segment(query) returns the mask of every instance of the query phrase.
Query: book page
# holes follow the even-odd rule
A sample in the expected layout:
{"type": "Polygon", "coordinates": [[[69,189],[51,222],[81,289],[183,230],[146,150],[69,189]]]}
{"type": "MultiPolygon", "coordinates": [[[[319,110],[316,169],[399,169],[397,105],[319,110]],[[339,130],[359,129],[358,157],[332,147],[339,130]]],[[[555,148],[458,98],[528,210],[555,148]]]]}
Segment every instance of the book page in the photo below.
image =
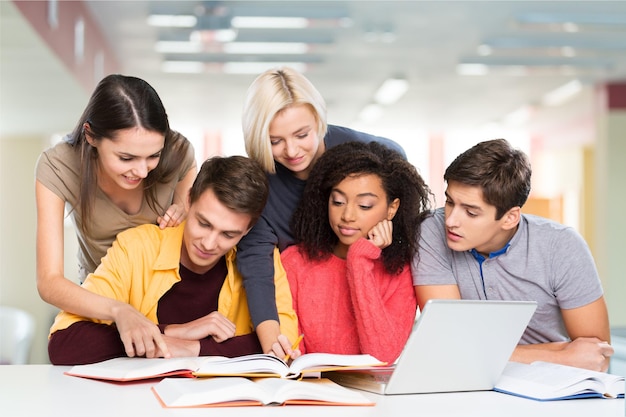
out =
{"type": "Polygon", "coordinates": [[[309,353],[299,357],[292,362],[290,366],[290,375],[296,376],[304,372],[317,372],[347,368],[355,369],[358,368],[366,368],[374,366],[382,366],[387,364],[370,355],[366,354],[347,355],[343,354],[315,353],[309,353]]]}
{"type": "Polygon", "coordinates": [[[187,379],[182,378],[165,378],[155,385],[152,389],[157,397],[165,407],[197,407],[232,402],[232,405],[258,405],[271,402],[271,398],[266,391],[250,380],[242,377],[221,377],[217,378],[187,379]]]}
{"type": "Polygon", "coordinates": [[[272,402],[276,404],[299,404],[318,403],[331,404],[354,405],[372,405],[376,404],[360,393],[343,387],[327,379],[298,380],[270,378],[254,378],[254,382],[271,394],[272,402]]]}
{"type": "Polygon", "coordinates": [[[170,375],[190,373],[195,370],[204,358],[193,357],[171,358],[156,358],[120,357],[92,364],[72,366],[66,373],[67,375],[98,379],[126,381],[151,378],[166,374],[170,375]]]}
{"type": "Polygon", "coordinates": [[[535,362],[529,365],[520,363],[509,362],[496,386],[496,389],[540,399],[548,399],[559,398],[586,393],[595,393],[609,397],[615,397],[624,391],[624,377],[546,362],[535,362]]]}
{"type": "Polygon", "coordinates": [[[294,378],[305,372],[319,372],[325,370],[341,368],[357,368],[386,365],[370,355],[351,355],[320,353],[309,353],[294,359],[289,367],[283,360],[272,355],[266,354],[260,354],[248,355],[203,363],[193,375],[200,377],[213,376],[278,376],[284,378],[294,378]]]}
{"type": "Polygon", "coordinates": [[[264,354],[255,354],[204,362],[193,374],[198,377],[215,376],[278,376],[283,377],[287,375],[288,371],[287,364],[282,360],[272,355],[264,354]]]}
{"type": "Polygon", "coordinates": [[[244,406],[255,405],[310,404],[323,405],[327,404],[344,405],[375,405],[369,399],[359,392],[346,389],[328,380],[299,381],[279,378],[255,378],[251,380],[243,377],[218,377],[197,379],[165,378],[152,388],[154,393],[163,406],[168,407],[244,406]]]}

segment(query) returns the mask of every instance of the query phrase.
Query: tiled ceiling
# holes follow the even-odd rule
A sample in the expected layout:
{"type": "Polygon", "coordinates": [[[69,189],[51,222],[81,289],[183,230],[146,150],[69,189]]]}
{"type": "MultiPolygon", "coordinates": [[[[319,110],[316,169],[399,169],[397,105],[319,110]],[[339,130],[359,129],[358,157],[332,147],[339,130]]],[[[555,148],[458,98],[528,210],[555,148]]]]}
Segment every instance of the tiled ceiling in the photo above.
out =
{"type": "MultiPolygon", "coordinates": [[[[172,120],[180,125],[208,129],[239,129],[243,97],[255,74],[227,74],[228,62],[298,62],[303,64],[307,75],[327,99],[329,122],[368,128],[358,117],[362,109],[373,102],[374,91],[389,77],[403,77],[409,82],[409,90],[397,103],[384,107],[380,118],[369,125],[373,131],[383,125],[399,129],[435,131],[474,128],[492,122],[502,121],[507,114],[528,104],[539,105],[544,94],[573,80],[585,86],[600,82],[626,80],[626,1],[220,1],[88,1],[88,6],[115,50],[124,73],[140,76],[151,82],[162,96],[172,120]],[[301,17],[307,19],[306,27],[289,29],[265,28],[238,28],[233,42],[219,42],[220,29],[231,29],[235,16],[301,17]],[[152,13],[196,16],[196,26],[189,28],[163,28],[149,25],[147,19],[152,13]],[[157,41],[176,42],[201,39],[196,52],[157,52],[157,41]],[[299,53],[259,53],[268,41],[304,44],[299,53]],[[164,62],[195,61],[200,73],[163,72],[164,62]],[[233,48],[252,47],[252,51],[231,53],[233,48]]],[[[161,48],[172,47],[171,43],[164,43],[161,48]]]]}

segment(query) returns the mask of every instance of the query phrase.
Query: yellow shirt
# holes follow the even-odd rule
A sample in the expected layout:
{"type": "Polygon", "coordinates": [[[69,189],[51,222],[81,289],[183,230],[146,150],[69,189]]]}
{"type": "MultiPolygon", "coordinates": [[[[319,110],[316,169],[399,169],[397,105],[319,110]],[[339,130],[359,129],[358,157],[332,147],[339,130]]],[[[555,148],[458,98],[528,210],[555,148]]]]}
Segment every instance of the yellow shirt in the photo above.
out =
{"type": "MultiPolygon", "coordinates": [[[[180,281],[179,267],[184,223],[176,227],[171,227],[161,230],[157,225],[144,225],[129,229],[119,234],[96,271],[88,276],[82,286],[89,291],[130,304],[156,324],[158,303],[160,299],[176,282],[180,281]]],[[[218,311],[236,325],[236,336],[251,333],[254,329],[248,308],[247,299],[241,275],[236,268],[236,249],[234,248],[225,255],[228,273],[219,295],[218,304],[218,311]]],[[[281,332],[291,340],[296,340],[298,327],[297,317],[293,308],[290,289],[277,248],[274,253],[276,297],[275,301],[278,309],[281,332]]],[[[57,315],[49,334],[68,327],[74,322],[87,320],[99,323],[111,324],[111,321],[87,318],[63,311],[57,315]]]]}

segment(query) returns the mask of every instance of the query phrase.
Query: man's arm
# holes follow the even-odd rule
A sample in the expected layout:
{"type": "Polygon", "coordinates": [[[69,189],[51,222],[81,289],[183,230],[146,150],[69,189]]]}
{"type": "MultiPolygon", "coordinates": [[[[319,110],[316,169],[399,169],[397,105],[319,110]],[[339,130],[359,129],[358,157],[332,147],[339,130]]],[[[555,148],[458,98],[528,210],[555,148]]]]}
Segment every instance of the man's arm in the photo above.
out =
{"type": "Polygon", "coordinates": [[[180,324],[160,325],[164,330],[164,339],[173,357],[188,356],[200,356],[215,355],[231,357],[255,353],[261,353],[261,346],[255,332],[235,337],[235,325],[217,310],[205,316],[189,322],[180,324]]]}
{"type": "Polygon", "coordinates": [[[461,298],[459,290],[457,285],[416,285],[414,287],[420,311],[423,310],[424,306],[429,299],[459,299],[461,298]]]}
{"type": "MultiPolygon", "coordinates": [[[[583,307],[573,309],[561,310],[567,331],[572,341],[522,345],[518,345],[511,356],[511,361],[526,363],[540,360],[604,372],[608,369],[609,359],[613,353],[613,348],[609,345],[610,339],[610,332],[608,315],[604,298],[601,298],[583,307]]],[[[460,294],[457,285],[417,285],[415,290],[419,305],[421,310],[429,299],[460,299],[460,294]]]]}
{"type": "Polygon", "coordinates": [[[126,356],[125,349],[115,325],[110,325],[92,322],[93,321],[77,321],[67,328],[54,332],[50,337],[48,345],[48,352],[51,363],[55,365],[73,365],[94,363],[118,357],[126,356]]]}
{"type": "Polygon", "coordinates": [[[518,345],[511,357],[512,361],[527,363],[539,360],[546,361],[604,372],[608,369],[610,357],[614,351],[610,344],[610,332],[608,314],[604,298],[602,297],[597,300],[582,307],[562,310],[563,319],[571,342],[561,342],[526,345],[518,345]]]}

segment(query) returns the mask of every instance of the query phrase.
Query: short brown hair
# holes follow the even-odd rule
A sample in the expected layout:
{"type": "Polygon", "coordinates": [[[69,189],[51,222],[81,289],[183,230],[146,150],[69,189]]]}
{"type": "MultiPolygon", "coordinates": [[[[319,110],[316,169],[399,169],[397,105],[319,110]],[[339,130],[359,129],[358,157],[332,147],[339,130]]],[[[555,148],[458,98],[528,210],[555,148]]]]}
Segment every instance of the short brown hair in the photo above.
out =
{"type": "Polygon", "coordinates": [[[194,204],[207,189],[211,189],[220,202],[230,209],[239,213],[247,214],[251,216],[250,228],[254,225],[259,218],[264,208],[269,192],[269,186],[266,174],[257,162],[244,156],[237,156],[223,157],[217,156],[208,159],[204,162],[189,192],[189,201],[190,205],[194,204]]]}
{"type": "Polygon", "coordinates": [[[461,154],[449,165],[444,174],[444,180],[448,183],[452,181],[471,186],[477,186],[481,188],[485,202],[496,207],[496,220],[500,219],[508,210],[514,207],[522,207],[527,200],[531,187],[531,165],[525,153],[512,147],[506,139],[495,139],[479,143],[461,154]]]}

